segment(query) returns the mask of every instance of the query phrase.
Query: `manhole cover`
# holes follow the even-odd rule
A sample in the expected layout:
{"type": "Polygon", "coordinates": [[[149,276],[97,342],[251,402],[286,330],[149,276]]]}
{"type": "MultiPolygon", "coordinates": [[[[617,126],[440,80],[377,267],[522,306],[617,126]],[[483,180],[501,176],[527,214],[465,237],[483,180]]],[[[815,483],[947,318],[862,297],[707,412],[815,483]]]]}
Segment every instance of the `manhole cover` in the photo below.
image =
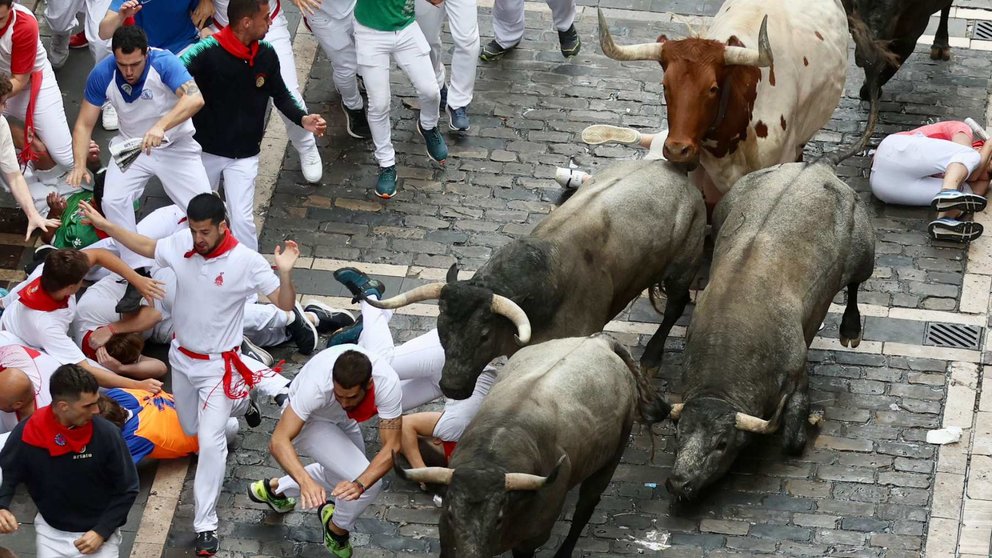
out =
{"type": "Polygon", "coordinates": [[[979,349],[984,328],[970,325],[934,322],[927,322],[926,327],[924,345],[975,350],[979,349]]]}
{"type": "Polygon", "coordinates": [[[975,26],[972,38],[983,40],[992,40],[992,22],[988,21],[978,21],[975,26]]]}

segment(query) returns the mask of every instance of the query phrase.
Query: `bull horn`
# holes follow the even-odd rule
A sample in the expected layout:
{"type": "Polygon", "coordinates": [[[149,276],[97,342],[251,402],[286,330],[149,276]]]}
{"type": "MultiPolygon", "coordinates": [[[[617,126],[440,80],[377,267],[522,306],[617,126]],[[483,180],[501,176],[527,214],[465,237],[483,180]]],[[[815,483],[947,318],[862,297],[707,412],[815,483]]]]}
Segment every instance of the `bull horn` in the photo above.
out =
{"type": "Polygon", "coordinates": [[[449,283],[456,282],[458,279],[459,268],[457,263],[453,263],[450,267],[446,275],[446,282],[449,283]]]}
{"type": "Polygon", "coordinates": [[[422,467],[424,468],[403,469],[399,469],[405,479],[420,483],[432,484],[449,485],[451,481],[454,469],[443,467],[422,467]]]}
{"type": "Polygon", "coordinates": [[[778,430],[785,403],[788,398],[788,394],[782,396],[779,404],[772,418],[768,420],[761,419],[757,417],[740,412],[736,413],[735,422],[736,428],[740,430],[760,434],[768,434],[773,433],[778,430]]]}
{"type": "Polygon", "coordinates": [[[511,320],[517,328],[517,333],[514,338],[519,345],[525,345],[530,342],[531,332],[531,326],[528,318],[525,312],[514,302],[508,298],[494,293],[491,304],[491,310],[492,312],[503,316],[511,320]]]}
{"type": "Polygon", "coordinates": [[[598,9],[599,31],[601,49],[603,53],[612,59],[622,61],[645,60],[660,60],[662,51],[663,44],[657,42],[640,44],[625,46],[616,45],[611,35],[608,27],[608,23],[601,9],[598,9]]]}
{"type": "Polygon", "coordinates": [[[668,418],[674,421],[678,420],[684,407],[683,403],[672,404],[670,413],[668,418]]]}
{"type": "Polygon", "coordinates": [[[508,491],[536,491],[543,487],[548,477],[522,473],[505,473],[505,489],[508,491]]]}
{"type": "Polygon", "coordinates": [[[725,65],[736,65],[760,67],[766,67],[771,66],[773,59],[773,55],[771,50],[767,32],[767,25],[768,17],[766,13],[762,21],[759,33],[757,49],[751,48],[737,47],[729,46],[725,47],[724,60],[725,65]]]}
{"type": "Polygon", "coordinates": [[[431,283],[413,289],[384,300],[378,300],[367,298],[363,296],[363,300],[372,306],[381,309],[396,309],[410,304],[428,300],[439,299],[442,289],[446,283],[431,283]]]}

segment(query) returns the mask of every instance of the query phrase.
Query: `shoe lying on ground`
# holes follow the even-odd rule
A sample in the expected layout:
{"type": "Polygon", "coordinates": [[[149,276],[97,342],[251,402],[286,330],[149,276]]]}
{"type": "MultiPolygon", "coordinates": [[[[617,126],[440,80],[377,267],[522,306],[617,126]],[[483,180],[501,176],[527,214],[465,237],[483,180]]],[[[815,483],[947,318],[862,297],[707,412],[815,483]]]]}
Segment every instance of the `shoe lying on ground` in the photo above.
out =
{"type": "Polygon", "coordinates": [[[462,131],[468,131],[470,127],[470,124],[467,112],[467,107],[462,107],[455,109],[448,106],[447,111],[449,118],[449,127],[451,130],[462,131]]]}
{"type": "Polygon", "coordinates": [[[312,353],[316,348],[318,337],[318,333],[315,325],[308,320],[304,314],[304,310],[298,302],[293,307],[294,320],[285,328],[301,354],[308,355],[312,353]]]}
{"type": "Polygon", "coordinates": [[[395,165],[387,167],[380,167],[375,189],[375,195],[380,198],[385,199],[390,199],[395,195],[397,187],[397,175],[395,165]]]}
{"type": "Polygon", "coordinates": [[[249,499],[257,503],[267,504],[273,511],[279,513],[287,513],[293,511],[296,505],[295,499],[291,497],[278,496],[271,491],[268,479],[263,479],[251,483],[248,488],[248,495],[249,499]]]}
{"type": "Polygon", "coordinates": [[[274,359],[271,354],[253,342],[248,337],[244,337],[241,346],[241,352],[242,354],[260,362],[267,367],[271,367],[274,362],[274,359]]]}
{"type": "Polygon", "coordinates": [[[111,104],[107,103],[101,108],[101,123],[103,128],[108,131],[115,131],[119,129],[119,118],[115,108],[111,104]]]}
{"type": "Polygon", "coordinates": [[[328,526],[334,513],[334,506],[329,502],[322,505],[318,508],[318,515],[320,519],[324,536],[324,544],[328,551],[336,558],[352,558],[353,550],[349,539],[343,545],[334,539],[328,526]]]}
{"type": "Polygon", "coordinates": [[[328,339],[326,346],[328,348],[339,345],[346,344],[357,344],[363,330],[363,321],[360,315],[358,320],[353,324],[340,329],[333,333],[328,339]]]}
{"type": "Polygon", "coordinates": [[[354,324],[355,320],[353,315],[345,310],[333,308],[317,301],[313,301],[303,308],[305,312],[314,314],[317,318],[318,322],[316,328],[319,334],[324,334],[331,333],[341,328],[354,324]]]}
{"type": "Polygon", "coordinates": [[[942,190],[931,200],[931,207],[938,212],[957,210],[968,213],[980,212],[984,210],[987,204],[986,198],[972,193],[967,193],[955,190],[942,190]]]}
{"type": "Polygon", "coordinates": [[[561,186],[572,189],[579,188],[590,175],[584,171],[576,169],[557,167],[555,179],[561,186]]]}
{"type": "Polygon", "coordinates": [[[302,173],[306,181],[310,183],[317,183],[321,180],[323,172],[322,160],[318,148],[315,146],[299,153],[302,173]]]}
{"type": "Polygon", "coordinates": [[[253,428],[258,427],[261,423],[262,417],[254,396],[255,392],[252,392],[252,394],[249,398],[248,403],[248,408],[244,416],[245,419],[248,426],[253,428]]]}
{"type": "Polygon", "coordinates": [[[334,278],[348,289],[354,297],[352,302],[357,302],[364,297],[375,296],[381,300],[385,290],[384,285],[379,281],[370,277],[363,272],[353,267],[346,267],[337,269],[333,274],[334,278]]]}
{"type": "MultiPolygon", "coordinates": [[[[129,283],[123,296],[115,307],[115,312],[122,314],[137,312],[140,308],[141,303],[143,296],[136,287],[129,283]]],[[[134,271],[144,277],[150,277],[149,271],[145,268],[139,268],[134,271]]]]}
{"type": "Polygon", "coordinates": [[[217,537],[216,531],[205,531],[196,533],[195,546],[195,552],[196,556],[207,557],[215,555],[219,549],[219,540],[217,537]]]}
{"type": "Polygon", "coordinates": [[[370,129],[368,125],[366,113],[364,108],[354,109],[350,109],[342,104],[342,110],[344,114],[346,122],[346,130],[349,136],[358,139],[367,139],[371,137],[370,129]]]}
{"type": "Polygon", "coordinates": [[[418,117],[417,124],[417,130],[424,139],[426,146],[426,150],[429,157],[436,162],[443,164],[448,156],[448,150],[444,139],[442,135],[439,131],[436,125],[433,129],[426,130],[422,127],[418,117]]]}
{"type": "Polygon", "coordinates": [[[594,145],[611,142],[633,145],[639,143],[641,136],[638,131],[630,128],[620,127],[609,125],[601,125],[597,124],[586,127],[582,132],[581,137],[584,143],[594,145]]]}
{"type": "Polygon", "coordinates": [[[980,237],[983,232],[983,226],[979,223],[972,221],[960,221],[956,219],[945,218],[941,218],[930,222],[928,226],[928,231],[932,239],[961,242],[970,242],[980,237]]]}
{"type": "Polygon", "coordinates": [[[569,58],[578,54],[581,49],[581,40],[573,24],[567,31],[558,31],[561,53],[565,58],[569,58]]]}
{"type": "Polygon", "coordinates": [[[480,54],[480,60],[487,62],[495,61],[503,57],[508,52],[516,48],[519,43],[507,47],[503,47],[494,39],[482,47],[480,54]]]}

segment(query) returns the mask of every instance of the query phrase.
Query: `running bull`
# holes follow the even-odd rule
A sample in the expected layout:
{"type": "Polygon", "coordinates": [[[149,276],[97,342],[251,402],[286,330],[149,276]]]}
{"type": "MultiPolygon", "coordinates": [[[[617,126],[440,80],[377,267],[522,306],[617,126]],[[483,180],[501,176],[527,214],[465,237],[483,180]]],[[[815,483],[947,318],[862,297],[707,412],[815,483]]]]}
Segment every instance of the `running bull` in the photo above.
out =
{"type": "Polygon", "coordinates": [[[853,190],[837,178],[830,164],[792,163],[746,175],[717,206],[714,216],[715,244],[709,284],[699,297],[687,335],[684,357],[684,403],[673,407],[672,416],[677,419],[678,452],[667,486],[676,503],[693,499],[701,489],[722,476],[754,434],[768,434],[782,427],[785,451],[797,455],[805,447],[810,404],[807,392],[806,353],[836,294],[847,286],[847,303],[840,327],[840,344],[858,346],[861,335],[861,319],[857,304],[858,287],[873,273],[875,236],[868,213],[853,190]]]}
{"type": "Polygon", "coordinates": [[[599,12],[600,42],[604,53],[615,60],[655,60],[661,63],[669,128],[663,151],[668,160],[694,168],[692,179],[703,192],[708,206],[714,205],[744,174],[778,164],[801,160],[804,145],[828,121],[839,102],[846,80],[848,52],[848,22],[840,0],[727,0],[703,36],[672,41],[662,34],[656,42],[622,47],[613,42],[605,16],[599,12]]]}
{"type": "Polygon", "coordinates": [[[446,357],[440,385],[445,396],[456,399],[468,398],[482,369],[496,357],[513,354],[524,343],[597,333],[640,293],[662,282],[667,295],[663,321],[647,346],[641,365],[653,368],[660,363],[666,337],[689,301],[689,287],[701,261],[706,214],[702,198],[683,172],[666,161],[626,161],[598,173],[571,198],[542,221],[529,236],[509,243],[497,251],[469,280],[459,280],[453,265],[445,283],[428,284],[383,301],[368,300],[374,306],[390,309],[425,300],[439,299],[438,332],[446,357]]]}
{"type": "Polygon", "coordinates": [[[396,469],[400,476],[419,482],[448,485],[440,523],[441,556],[462,558],[491,557],[512,549],[514,558],[533,556],[535,549],[547,541],[570,488],[581,486],[569,533],[554,556],[568,558],[619,464],[635,418],[650,423],[665,419],[670,407],[655,395],[648,374],[643,373],[626,349],[610,336],[600,333],[589,337],[558,339],[521,349],[509,361],[479,411],[462,436],[448,468],[396,469]]]}

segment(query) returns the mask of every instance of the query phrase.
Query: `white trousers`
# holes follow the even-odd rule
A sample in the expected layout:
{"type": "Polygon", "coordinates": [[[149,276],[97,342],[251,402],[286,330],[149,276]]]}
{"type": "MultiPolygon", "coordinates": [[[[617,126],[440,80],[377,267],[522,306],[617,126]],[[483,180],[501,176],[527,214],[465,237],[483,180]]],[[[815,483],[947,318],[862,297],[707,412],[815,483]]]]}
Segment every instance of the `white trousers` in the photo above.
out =
{"type": "MultiPolygon", "coordinates": [[[[228,450],[226,433],[229,418],[244,415],[248,407],[248,397],[234,401],[228,397],[223,386],[224,362],[220,355],[211,355],[211,360],[201,360],[192,358],[178,350],[178,342],[173,340],[169,353],[176,408],[182,428],[186,434],[199,436],[199,454],[194,482],[195,509],[194,530],[199,532],[217,529],[218,521],[216,508],[225,475],[228,450]]],[[[249,357],[241,356],[244,363],[254,371],[264,371],[264,376],[256,388],[260,394],[272,397],[282,392],[289,383],[287,379],[249,357]]]]}
{"type": "MultiPolygon", "coordinates": [[[[338,482],[355,480],[368,467],[369,461],[365,454],[365,445],[359,425],[354,420],[344,425],[312,417],[305,425],[293,442],[298,453],[308,455],[316,461],[305,467],[307,474],[326,489],[328,497],[338,482]]],[[[355,522],[369,505],[378,497],[382,490],[382,481],[369,486],[358,499],[350,501],[339,500],[335,502],[335,510],[332,520],[336,526],[347,531],[351,531],[355,522]]],[[[277,493],[297,498],[300,494],[299,486],[289,475],[279,478],[277,493]]]]}
{"type": "MultiPolygon", "coordinates": [[[[515,46],[522,39],[525,27],[525,19],[524,0],[496,0],[492,9],[494,37],[497,43],[504,48],[515,46]]],[[[559,31],[566,31],[572,26],[576,13],[575,0],[545,0],[551,9],[555,29],[559,31]]]]}
{"type": "Polygon", "coordinates": [[[254,204],[255,182],[258,172],[259,160],[258,156],[237,159],[220,156],[204,152],[201,158],[212,191],[218,191],[221,177],[223,177],[224,191],[231,230],[237,240],[254,251],[258,250],[257,230],[254,219],[254,204]]]}
{"type": "Polygon", "coordinates": [[[285,330],[290,320],[288,313],[271,304],[246,303],[244,314],[244,334],[254,343],[262,347],[276,346],[288,340],[290,336],[285,330]]]}
{"type": "Polygon", "coordinates": [[[471,103],[473,97],[480,46],[476,0],[444,0],[441,5],[435,6],[424,0],[416,0],[416,19],[431,48],[430,56],[439,88],[445,86],[445,70],[442,58],[442,49],[441,34],[444,16],[447,16],[449,29],[454,47],[451,58],[451,73],[447,96],[447,105],[454,109],[465,107],[471,103]]]}
{"type": "MultiPolygon", "coordinates": [[[[105,189],[102,205],[106,218],[113,223],[133,231],[137,228],[133,203],[141,196],[150,177],[157,176],[162,183],[166,193],[177,206],[185,211],[190,200],[198,194],[211,192],[210,184],[202,162],[200,146],[191,136],[173,141],[169,146],[152,149],[151,156],[142,152],[124,174],[115,163],[108,164],[105,189]]],[[[153,260],[140,256],[120,245],[121,258],[132,268],[150,266],[153,260]]]]}
{"type": "Polygon", "coordinates": [[[435,425],[433,432],[434,437],[443,441],[455,442],[459,440],[465,429],[478,412],[481,405],[497,378],[495,368],[487,367],[477,380],[473,393],[469,398],[462,400],[445,399],[444,409],[441,416],[435,425]]]}
{"type": "Polygon", "coordinates": [[[307,23],[332,66],[332,79],[336,89],[340,95],[344,106],[353,110],[361,109],[364,105],[357,83],[357,73],[358,65],[355,45],[353,15],[356,0],[324,0],[318,10],[306,18],[307,23]]]}
{"type": "Polygon", "coordinates": [[[363,77],[368,97],[367,117],[375,146],[375,156],[381,168],[395,165],[395,153],[391,140],[391,128],[389,112],[391,99],[390,82],[390,55],[410,80],[418,93],[421,109],[419,118],[423,129],[433,129],[437,124],[439,116],[440,89],[435,78],[429,55],[430,48],[416,21],[399,31],[391,32],[380,31],[366,27],[355,21],[354,33],[359,71],[363,77]]]}
{"type": "MultiPolygon", "coordinates": [[[[42,83],[35,106],[34,123],[36,134],[44,143],[49,153],[56,163],[67,169],[73,169],[72,139],[68,125],[61,92],[50,64],[46,59],[43,71],[42,83]]],[[[9,99],[3,114],[25,121],[31,90],[30,81],[19,93],[9,99]]]]}
{"type": "Polygon", "coordinates": [[[915,206],[928,206],[933,198],[941,189],[943,181],[940,177],[952,163],[959,163],[967,167],[969,175],[980,163],[980,154],[974,148],[950,141],[930,138],[920,135],[894,135],[887,136],[879,145],[873,159],[870,177],[870,185],[874,196],[885,203],[915,206]]]}
{"type": "Polygon", "coordinates": [[[36,557],[44,558],[119,558],[120,554],[119,547],[121,543],[121,535],[119,530],[114,532],[95,553],[84,555],[79,552],[74,545],[74,541],[80,538],[84,533],[80,532],[68,532],[55,529],[46,523],[39,512],[35,517],[34,523],[36,535],[36,557]]]}
{"type": "MultiPolygon", "coordinates": [[[[276,52],[280,65],[280,74],[288,90],[305,109],[306,105],[300,90],[295,58],[287,20],[282,9],[272,22],[264,40],[270,43],[276,52]]],[[[316,148],[315,138],[312,133],[304,129],[296,123],[291,122],[287,117],[277,110],[286,126],[287,134],[297,151],[301,152],[316,148]]]]}

